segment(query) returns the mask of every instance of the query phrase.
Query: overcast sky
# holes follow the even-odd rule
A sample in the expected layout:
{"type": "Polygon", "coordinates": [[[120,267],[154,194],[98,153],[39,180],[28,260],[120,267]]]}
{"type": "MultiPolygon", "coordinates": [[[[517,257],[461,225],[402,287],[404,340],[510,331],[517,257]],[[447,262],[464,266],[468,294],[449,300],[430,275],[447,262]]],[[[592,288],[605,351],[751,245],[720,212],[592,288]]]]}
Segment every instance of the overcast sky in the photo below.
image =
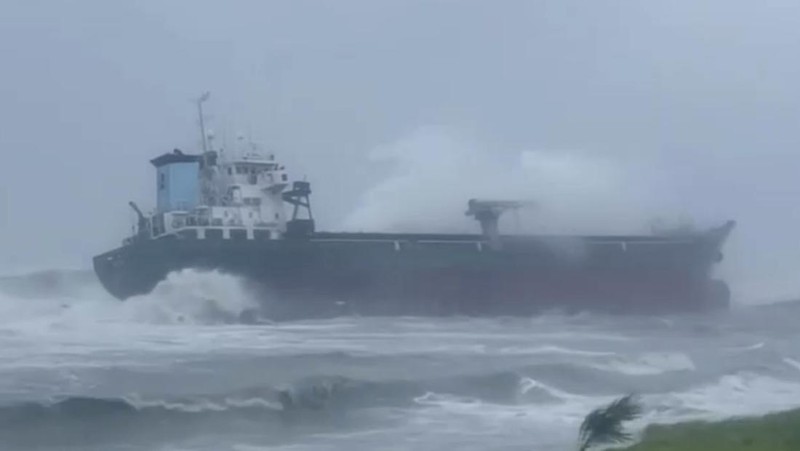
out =
{"type": "Polygon", "coordinates": [[[208,119],[220,140],[245,132],[274,150],[294,177],[312,181],[319,228],[470,228],[463,212],[467,197],[487,195],[528,196],[543,203],[536,224],[543,230],[590,231],[642,226],[653,216],[691,218],[700,226],[712,226],[732,217],[740,222],[728,249],[725,269],[744,298],[759,298],[800,292],[800,177],[800,95],[800,3],[794,0],[697,0],[680,2],[403,0],[271,1],[3,1],[0,6],[0,268],[89,266],[91,256],[118,245],[133,223],[126,201],[134,200],[147,209],[154,206],[154,175],[148,159],[176,147],[192,151],[198,144],[192,99],[209,90],[208,119]]]}

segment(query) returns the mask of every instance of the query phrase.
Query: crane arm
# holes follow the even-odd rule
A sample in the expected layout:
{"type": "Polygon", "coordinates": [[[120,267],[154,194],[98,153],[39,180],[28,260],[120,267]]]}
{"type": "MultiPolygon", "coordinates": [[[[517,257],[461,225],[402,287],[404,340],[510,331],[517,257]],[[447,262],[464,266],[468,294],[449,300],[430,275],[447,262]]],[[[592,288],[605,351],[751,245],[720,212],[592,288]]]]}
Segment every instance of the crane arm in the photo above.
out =
{"type": "Polygon", "coordinates": [[[147,219],[135,202],[131,201],[130,200],[129,204],[131,208],[135,211],[138,217],[138,233],[143,235],[147,232],[149,228],[149,224],[147,219]]]}

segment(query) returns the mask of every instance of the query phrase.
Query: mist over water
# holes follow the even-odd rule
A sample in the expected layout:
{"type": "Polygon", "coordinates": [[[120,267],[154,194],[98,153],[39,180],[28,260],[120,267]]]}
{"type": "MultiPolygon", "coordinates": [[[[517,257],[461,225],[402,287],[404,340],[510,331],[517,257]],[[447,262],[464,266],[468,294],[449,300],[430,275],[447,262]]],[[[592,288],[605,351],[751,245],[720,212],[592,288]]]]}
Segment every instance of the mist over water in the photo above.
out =
{"type": "Polygon", "coordinates": [[[459,318],[343,318],[255,325],[236,323],[236,316],[257,303],[240,280],[224,274],[189,271],[173,274],[150,294],[121,302],[111,299],[88,273],[58,271],[0,280],[0,443],[4,450],[121,449],[162,450],[254,450],[274,447],[301,450],[344,449],[514,449],[573,450],[578,426],[587,411],[631,390],[643,395],[646,415],[633,426],[638,429],[647,423],[765,413],[800,404],[800,337],[795,322],[800,306],[791,303],[762,307],[740,307],[714,316],[618,317],[587,315],[481,319],[459,318]]]}

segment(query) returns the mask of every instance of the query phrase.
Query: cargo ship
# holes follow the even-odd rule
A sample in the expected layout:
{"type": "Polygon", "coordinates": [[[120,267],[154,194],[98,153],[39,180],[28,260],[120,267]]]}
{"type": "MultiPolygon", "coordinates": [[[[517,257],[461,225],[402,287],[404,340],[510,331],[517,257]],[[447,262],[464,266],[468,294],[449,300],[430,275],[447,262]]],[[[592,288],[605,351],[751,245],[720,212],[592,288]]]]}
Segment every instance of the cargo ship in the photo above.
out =
{"type": "Polygon", "coordinates": [[[623,314],[649,314],[693,312],[726,308],[731,300],[727,283],[714,277],[714,270],[722,259],[722,247],[735,225],[734,220],[706,230],[672,230],[639,235],[535,235],[503,234],[499,229],[499,217],[508,211],[526,207],[526,203],[512,200],[468,199],[465,214],[477,221],[474,234],[359,232],[317,231],[311,205],[311,183],[290,180],[285,168],[273,155],[250,143],[231,150],[215,149],[203,123],[202,102],[208,98],[207,94],[197,102],[203,148],[194,154],[175,149],[149,161],[156,168],[156,211],[146,215],[133,201],[129,203],[139,217],[134,232],[117,248],[93,257],[94,270],[105,289],[120,300],[149,293],[172,272],[185,269],[214,270],[241,277],[261,302],[258,315],[275,320],[330,317],[342,315],[413,316],[520,316],[555,311],[571,313],[584,311],[623,314]]]}

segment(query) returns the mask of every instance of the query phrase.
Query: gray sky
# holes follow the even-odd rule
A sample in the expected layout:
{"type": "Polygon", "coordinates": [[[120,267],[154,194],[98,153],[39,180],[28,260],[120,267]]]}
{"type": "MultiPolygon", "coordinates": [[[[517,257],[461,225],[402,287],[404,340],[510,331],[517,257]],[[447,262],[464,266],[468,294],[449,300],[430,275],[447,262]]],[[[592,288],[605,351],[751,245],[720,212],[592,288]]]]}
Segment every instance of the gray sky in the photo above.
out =
{"type": "Polygon", "coordinates": [[[197,136],[192,98],[210,89],[209,116],[218,137],[247,133],[273,148],[296,179],[305,176],[315,185],[314,201],[320,228],[471,228],[462,213],[468,196],[525,194],[545,204],[534,223],[542,230],[610,230],[644,224],[651,216],[689,217],[706,227],[734,217],[740,224],[729,247],[725,267],[735,288],[748,299],[800,292],[796,275],[800,262],[800,195],[799,89],[800,3],[791,0],[658,2],[409,0],[273,1],[4,1],[0,6],[0,150],[0,268],[89,266],[91,256],[114,246],[131,230],[130,199],[149,209],[154,203],[154,175],[147,159],[176,147],[192,150],[197,136]]]}

